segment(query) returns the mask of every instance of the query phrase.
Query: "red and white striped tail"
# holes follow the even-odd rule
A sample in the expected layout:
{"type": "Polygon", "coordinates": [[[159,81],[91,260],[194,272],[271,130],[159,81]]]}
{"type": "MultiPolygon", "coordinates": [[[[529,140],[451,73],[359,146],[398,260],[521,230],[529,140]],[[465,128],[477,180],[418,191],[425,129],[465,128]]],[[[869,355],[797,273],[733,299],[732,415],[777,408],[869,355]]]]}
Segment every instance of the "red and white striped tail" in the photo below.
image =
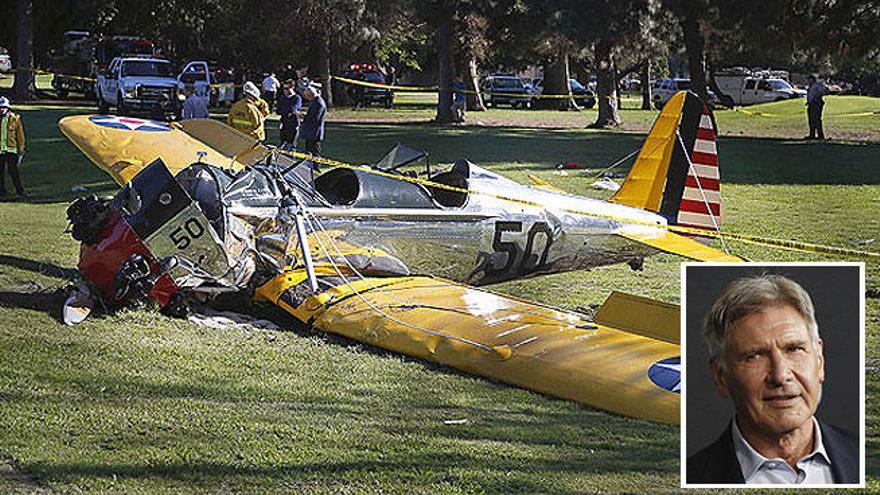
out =
{"type": "Polygon", "coordinates": [[[720,179],[716,141],[716,137],[708,109],[703,105],[702,113],[697,131],[692,154],[690,158],[692,166],[689,168],[676,223],[681,226],[711,230],[716,230],[721,224],[721,210],[720,179]]]}

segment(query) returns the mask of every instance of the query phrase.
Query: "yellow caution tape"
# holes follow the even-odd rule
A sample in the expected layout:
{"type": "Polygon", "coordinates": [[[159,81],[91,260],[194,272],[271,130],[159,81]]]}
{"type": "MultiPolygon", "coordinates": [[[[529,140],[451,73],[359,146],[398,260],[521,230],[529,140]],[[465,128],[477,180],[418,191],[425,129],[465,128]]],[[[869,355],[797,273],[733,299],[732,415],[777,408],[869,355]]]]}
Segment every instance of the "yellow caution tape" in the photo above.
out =
{"type": "Polygon", "coordinates": [[[331,78],[347,84],[357,85],[367,87],[400,91],[425,92],[433,92],[438,91],[438,87],[401,86],[397,85],[382,84],[352,79],[339,76],[331,76],[331,78]]]}
{"type": "MultiPolygon", "coordinates": [[[[516,98],[543,99],[572,99],[589,97],[585,95],[563,95],[549,94],[511,93],[488,91],[461,90],[440,88],[436,86],[431,87],[409,86],[392,85],[375,83],[347,78],[338,76],[332,76],[332,79],[348,84],[366,87],[393,90],[398,91],[421,92],[438,92],[442,89],[452,92],[475,95],[480,94],[496,96],[516,98]]],[[[597,96],[589,96],[594,98],[597,96]]]]}
{"type": "MultiPolygon", "coordinates": [[[[850,117],[859,117],[876,115],[880,115],[880,110],[875,111],[844,113],[827,113],[823,114],[823,118],[850,117]]],[[[791,115],[787,115],[770,113],[761,111],[752,111],[736,106],[732,110],[749,115],[767,117],[782,117],[793,116],[791,115]]]]}
{"type": "MultiPolygon", "coordinates": [[[[695,235],[723,240],[734,240],[752,244],[799,252],[866,258],[880,258],[880,253],[790,240],[770,238],[739,233],[714,231],[638,220],[567,208],[559,208],[563,212],[631,224],[643,225],[667,230],[672,232],[695,235]]],[[[542,204],[492,193],[456,187],[427,180],[390,173],[362,166],[358,166],[301,152],[278,150],[282,154],[324,165],[362,171],[384,177],[449,191],[473,195],[480,195],[527,206],[543,208],[542,204]]]]}
{"type": "Polygon", "coordinates": [[[90,82],[94,82],[97,80],[95,78],[57,73],[40,69],[27,69],[18,68],[7,71],[0,71],[0,73],[9,74],[14,74],[18,72],[33,72],[40,75],[52,75],[58,77],[64,77],[72,79],[81,80],[90,82]]]}

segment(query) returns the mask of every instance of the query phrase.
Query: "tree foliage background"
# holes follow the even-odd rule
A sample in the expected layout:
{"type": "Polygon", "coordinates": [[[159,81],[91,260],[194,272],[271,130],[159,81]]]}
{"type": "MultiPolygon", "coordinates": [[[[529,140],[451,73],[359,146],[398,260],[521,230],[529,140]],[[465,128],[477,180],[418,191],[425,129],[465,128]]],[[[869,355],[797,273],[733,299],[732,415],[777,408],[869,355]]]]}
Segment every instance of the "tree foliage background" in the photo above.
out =
{"type": "MultiPolygon", "coordinates": [[[[544,66],[548,93],[567,94],[564,75],[597,74],[603,104],[598,126],[613,126],[618,121],[613,100],[618,78],[630,70],[651,76],[647,69],[663,69],[665,57],[672,54],[687,60],[695,91],[705,94],[713,69],[735,65],[782,68],[804,73],[815,72],[859,82],[877,78],[880,67],[880,0],[784,0],[779,2],[706,0],[155,0],[12,0],[0,3],[0,16],[6,25],[0,31],[0,47],[7,48],[19,68],[28,66],[26,36],[32,36],[33,65],[44,65],[52,49],[59,49],[66,29],[87,29],[95,33],[139,35],[154,40],[166,56],[179,63],[195,58],[212,60],[228,67],[259,72],[291,67],[331,85],[330,75],[354,60],[377,62],[398,80],[449,87],[455,74],[462,75],[473,87],[478,76],[498,70],[517,71],[529,66],[544,66]],[[30,16],[32,34],[28,32],[25,15],[30,16]]],[[[438,106],[438,121],[450,116],[438,106]]],[[[562,99],[561,109],[572,109],[562,99]]]]}

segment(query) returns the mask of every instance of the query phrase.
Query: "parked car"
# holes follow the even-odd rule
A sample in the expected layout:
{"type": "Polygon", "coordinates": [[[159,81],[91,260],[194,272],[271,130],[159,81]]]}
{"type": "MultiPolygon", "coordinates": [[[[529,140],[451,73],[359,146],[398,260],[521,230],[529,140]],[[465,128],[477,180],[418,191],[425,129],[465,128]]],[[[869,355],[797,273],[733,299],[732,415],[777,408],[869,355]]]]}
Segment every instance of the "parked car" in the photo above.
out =
{"type": "MultiPolygon", "coordinates": [[[[691,85],[690,79],[680,78],[655,80],[652,92],[652,97],[654,105],[657,110],[662,109],[672,96],[680,91],[686,91],[690,89],[691,85]]],[[[721,101],[713,91],[709,90],[708,92],[709,100],[709,106],[721,105],[721,101]]]]}
{"type": "Polygon", "coordinates": [[[98,108],[100,113],[107,113],[111,104],[116,106],[117,114],[122,115],[134,111],[149,111],[158,102],[163,100],[175,105],[177,101],[177,81],[170,61],[153,57],[116,57],[111,62],[106,71],[98,75],[96,90],[98,108]]]}
{"type": "MultiPolygon", "coordinates": [[[[393,107],[394,91],[389,88],[381,88],[349,84],[347,89],[349,96],[356,107],[363,106],[368,106],[373,103],[378,103],[389,109],[393,107]]],[[[352,63],[343,73],[343,77],[380,85],[387,85],[386,76],[376,65],[372,64],[352,63]]]]}
{"type": "Polygon", "coordinates": [[[522,80],[518,77],[510,75],[495,75],[486,77],[481,80],[480,86],[483,93],[483,100],[487,106],[497,106],[500,104],[509,104],[513,108],[521,107],[526,108],[531,106],[532,96],[528,88],[522,80]]]}
{"type": "MultiPolygon", "coordinates": [[[[575,101],[578,105],[588,109],[594,107],[596,103],[596,94],[593,90],[586,87],[574,78],[570,78],[569,81],[570,89],[575,101]]],[[[534,94],[539,95],[543,93],[543,78],[538,78],[533,81],[534,89],[534,94]]]]}

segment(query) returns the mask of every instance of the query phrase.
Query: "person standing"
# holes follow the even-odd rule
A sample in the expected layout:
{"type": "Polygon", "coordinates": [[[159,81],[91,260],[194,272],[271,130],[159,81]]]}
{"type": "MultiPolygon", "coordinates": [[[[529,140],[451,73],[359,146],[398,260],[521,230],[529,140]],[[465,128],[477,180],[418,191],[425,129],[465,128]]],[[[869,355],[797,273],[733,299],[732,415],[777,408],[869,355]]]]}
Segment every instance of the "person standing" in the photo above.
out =
{"type": "Polygon", "coordinates": [[[453,97],[453,102],[451,106],[454,121],[460,123],[466,122],[466,111],[467,99],[464,92],[465,92],[466,88],[465,84],[460,77],[456,77],[453,82],[452,88],[454,92],[453,97]]]}
{"type": "Polygon", "coordinates": [[[806,139],[813,139],[824,140],[825,138],[822,122],[822,116],[824,105],[824,95],[827,94],[827,87],[813,75],[808,77],[809,85],[806,99],[806,103],[808,116],[809,134],[806,139]]]}
{"type": "Polygon", "coordinates": [[[324,124],[326,113],[326,104],[318,89],[313,86],[308,86],[304,92],[303,96],[309,103],[309,108],[303,120],[300,131],[300,135],[305,141],[305,151],[317,156],[321,156],[321,147],[324,136],[324,124]]]}
{"type": "Polygon", "coordinates": [[[206,98],[198,95],[192,87],[184,86],[183,92],[186,96],[183,105],[181,118],[184,120],[190,119],[209,118],[208,102],[206,98]]]}
{"type": "Polygon", "coordinates": [[[283,93],[278,99],[277,108],[277,112],[280,116],[280,140],[282,146],[287,145],[295,147],[299,123],[299,115],[301,110],[302,102],[301,98],[294,90],[294,82],[288,81],[284,84],[283,93]]]}
{"type": "Polygon", "coordinates": [[[268,103],[260,98],[260,93],[256,86],[253,82],[248,81],[244,84],[243,89],[244,96],[232,106],[228,115],[227,124],[239,131],[251,136],[260,141],[265,139],[264,119],[270,114],[268,103]]]}
{"type": "Polygon", "coordinates": [[[10,101],[5,97],[0,97],[0,196],[6,196],[5,181],[5,174],[8,170],[17,194],[22,197],[26,196],[20,177],[18,168],[25,152],[25,136],[20,116],[12,112],[10,101]]]}
{"type": "Polygon", "coordinates": [[[273,72],[268,74],[262,81],[262,95],[264,100],[268,103],[270,110],[274,108],[278,89],[281,84],[273,72]]]}

